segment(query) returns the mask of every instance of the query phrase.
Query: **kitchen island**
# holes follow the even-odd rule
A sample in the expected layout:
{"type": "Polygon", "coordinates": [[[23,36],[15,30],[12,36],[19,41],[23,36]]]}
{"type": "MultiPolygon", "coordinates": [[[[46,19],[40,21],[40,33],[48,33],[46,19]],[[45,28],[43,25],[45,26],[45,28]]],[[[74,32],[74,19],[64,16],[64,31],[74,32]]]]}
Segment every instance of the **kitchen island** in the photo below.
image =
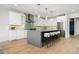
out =
{"type": "Polygon", "coordinates": [[[59,30],[28,30],[27,33],[27,40],[28,44],[32,44],[33,45],[40,48],[44,46],[42,45],[43,43],[42,42],[44,34],[44,33],[49,32],[55,32],[59,30]]]}

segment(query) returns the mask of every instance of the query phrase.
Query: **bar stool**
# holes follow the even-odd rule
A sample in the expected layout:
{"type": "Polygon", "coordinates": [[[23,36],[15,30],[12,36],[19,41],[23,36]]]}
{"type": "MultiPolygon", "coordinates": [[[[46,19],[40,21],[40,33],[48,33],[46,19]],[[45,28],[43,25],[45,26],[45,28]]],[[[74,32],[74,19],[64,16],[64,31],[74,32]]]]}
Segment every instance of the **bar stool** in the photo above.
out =
{"type": "Polygon", "coordinates": [[[58,33],[58,37],[60,40],[60,31],[56,32],[58,33]]]}
{"type": "Polygon", "coordinates": [[[44,33],[44,44],[46,44],[47,46],[48,49],[48,44],[50,43],[50,33],[44,33]]]}
{"type": "Polygon", "coordinates": [[[56,32],[54,32],[54,42],[56,42],[58,38],[58,35],[57,37],[58,33],[56,32]]]}
{"type": "Polygon", "coordinates": [[[59,31],[55,32],[56,36],[56,39],[58,39],[58,32],[59,31]]]}
{"type": "Polygon", "coordinates": [[[55,33],[54,32],[50,32],[51,42],[51,44],[53,44],[55,39],[55,35],[54,37],[55,33]]]}
{"type": "Polygon", "coordinates": [[[56,32],[55,33],[55,41],[59,41],[60,37],[59,34],[60,36],[60,32],[58,31],[56,32]]]}

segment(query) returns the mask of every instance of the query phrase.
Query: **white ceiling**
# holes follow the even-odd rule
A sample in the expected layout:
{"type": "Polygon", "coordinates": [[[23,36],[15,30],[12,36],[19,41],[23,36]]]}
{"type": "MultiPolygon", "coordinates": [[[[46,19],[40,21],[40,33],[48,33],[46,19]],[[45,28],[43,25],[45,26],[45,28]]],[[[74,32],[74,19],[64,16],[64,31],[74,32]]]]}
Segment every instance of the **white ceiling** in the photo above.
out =
{"type": "Polygon", "coordinates": [[[38,15],[39,14],[43,17],[47,16],[50,17],[51,17],[64,14],[66,13],[70,13],[79,12],[79,4],[40,4],[39,8],[38,5],[34,4],[16,4],[18,5],[10,4],[1,4],[0,6],[2,7],[6,7],[6,8],[15,10],[20,11],[25,13],[29,13],[34,15],[38,15]],[[47,14],[45,9],[45,8],[47,8],[47,14]]]}

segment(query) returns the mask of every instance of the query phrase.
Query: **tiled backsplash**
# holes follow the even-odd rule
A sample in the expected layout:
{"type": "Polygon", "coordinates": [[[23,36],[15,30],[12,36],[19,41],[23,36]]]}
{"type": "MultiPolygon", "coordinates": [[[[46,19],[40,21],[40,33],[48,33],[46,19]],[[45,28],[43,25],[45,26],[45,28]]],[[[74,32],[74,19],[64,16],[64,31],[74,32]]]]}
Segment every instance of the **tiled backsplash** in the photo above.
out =
{"type": "Polygon", "coordinates": [[[36,30],[57,30],[57,27],[55,26],[45,26],[47,27],[43,26],[45,27],[41,26],[43,27],[36,27],[36,30]]]}

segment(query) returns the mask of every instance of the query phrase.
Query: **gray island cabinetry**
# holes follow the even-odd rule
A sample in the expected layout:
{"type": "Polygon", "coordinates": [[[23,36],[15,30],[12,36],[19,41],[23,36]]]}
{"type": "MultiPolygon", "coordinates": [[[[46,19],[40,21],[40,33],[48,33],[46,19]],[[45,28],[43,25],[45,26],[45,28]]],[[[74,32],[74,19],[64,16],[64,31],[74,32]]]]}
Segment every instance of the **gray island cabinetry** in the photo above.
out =
{"type": "Polygon", "coordinates": [[[40,47],[41,49],[42,45],[42,42],[41,31],[37,30],[28,30],[27,33],[27,40],[28,44],[31,44],[37,47],[40,47]]]}

